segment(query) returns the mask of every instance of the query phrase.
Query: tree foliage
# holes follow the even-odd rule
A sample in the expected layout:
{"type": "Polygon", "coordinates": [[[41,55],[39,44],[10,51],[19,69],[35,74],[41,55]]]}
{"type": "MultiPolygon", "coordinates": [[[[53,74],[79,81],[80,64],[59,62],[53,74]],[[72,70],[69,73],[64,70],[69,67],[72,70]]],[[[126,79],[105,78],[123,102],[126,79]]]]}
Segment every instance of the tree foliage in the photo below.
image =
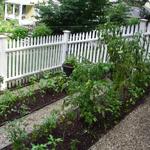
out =
{"type": "Polygon", "coordinates": [[[127,18],[128,20],[127,16],[128,14],[126,13],[130,10],[129,9],[125,3],[121,2],[120,3],[116,5],[112,5],[108,8],[107,15],[107,22],[110,23],[110,22],[117,25],[123,25],[127,24],[127,18]]]}
{"type": "Polygon", "coordinates": [[[131,14],[130,10],[132,8],[124,2],[123,1],[119,1],[117,4],[113,5],[114,4],[110,5],[109,6],[107,9],[106,15],[107,17],[105,25],[106,24],[110,24],[108,25],[112,24],[118,26],[124,25],[123,26],[136,24],[139,23],[139,19],[135,17],[132,17],[131,14]]]}
{"type": "Polygon", "coordinates": [[[85,31],[93,29],[99,24],[105,21],[105,9],[108,3],[107,4],[107,0],[59,0],[59,4],[50,0],[49,0],[48,5],[43,5],[38,6],[39,12],[40,14],[41,22],[43,22],[52,29],[55,33],[59,33],[62,31],[67,29],[73,31],[71,32],[85,31]]]}
{"type": "Polygon", "coordinates": [[[2,19],[4,15],[4,1],[2,0],[0,0],[0,19],[2,19]]]}

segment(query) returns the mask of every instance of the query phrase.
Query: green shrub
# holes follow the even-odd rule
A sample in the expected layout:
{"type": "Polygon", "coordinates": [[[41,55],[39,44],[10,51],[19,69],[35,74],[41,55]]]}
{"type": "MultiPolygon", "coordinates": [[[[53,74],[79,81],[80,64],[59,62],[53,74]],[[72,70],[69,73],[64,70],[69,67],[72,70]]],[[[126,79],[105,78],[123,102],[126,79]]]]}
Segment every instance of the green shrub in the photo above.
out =
{"type": "Polygon", "coordinates": [[[138,18],[130,18],[129,20],[128,18],[128,23],[126,24],[131,25],[135,25],[141,22],[140,21],[138,18]]]}
{"type": "Polygon", "coordinates": [[[48,28],[45,24],[40,24],[34,28],[32,33],[33,37],[46,36],[51,34],[52,32],[52,30],[48,28]]]}
{"type": "Polygon", "coordinates": [[[96,114],[100,114],[98,115],[105,118],[106,114],[110,112],[115,116],[119,116],[120,101],[117,93],[115,93],[111,80],[106,77],[109,72],[110,72],[111,66],[110,64],[100,64],[102,63],[96,64],[92,64],[86,63],[88,64],[79,64],[77,68],[74,71],[72,75],[72,79],[69,84],[69,92],[71,95],[77,92],[76,96],[71,96],[66,103],[67,105],[68,103],[74,106],[72,107],[79,107],[80,112],[80,116],[84,119],[86,123],[91,124],[98,120],[97,119],[96,114]]]}
{"type": "Polygon", "coordinates": [[[125,25],[127,24],[128,16],[127,18],[127,13],[129,9],[126,4],[125,4],[122,2],[120,2],[120,3],[116,5],[112,5],[111,7],[108,7],[107,16],[107,23],[111,22],[112,23],[118,25],[125,25]]]}
{"type": "Polygon", "coordinates": [[[96,121],[97,121],[97,114],[99,114],[99,116],[105,119],[106,115],[109,113],[111,113],[114,117],[118,117],[121,104],[120,100],[119,99],[117,91],[116,92],[112,86],[112,82],[109,80],[92,80],[88,79],[88,80],[84,82],[76,83],[79,81],[76,81],[70,82],[70,91],[73,91],[73,93],[77,93],[76,96],[71,96],[68,100],[73,107],[78,107],[80,111],[80,115],[83,119],[84,117],[85,122],[91,125],[92,124],[96,121]]]}
{"type": "Polygon", "coordinates": [[[0,20],[0,33],[9,33],[14,32],[12,31],[16,28],[15,27],[19,26],[18,22],[15,20],[11,21],[10,19],[10,21],[0,20]]]}
{"type": "Polygon", "coordinates": [[[118,91],[120,95],[120,99],[124,102],[123,108],[126,104],[125,103],[131,102],[131,105],[135,103],[140,96],[143,95],[145,88],[147,88],[150,83],[150,66],[149,55],[146,51],[143,46],[143,40],[146,45],[148,41],[143,37],[139,35],[135,35],[132,39],[128,40],[123,37],[119,27],[117,26],[116,26],[108,24],[108,27],[106,24],[105,29],[107,30],[103,30],[102,36],[104,40],[103,42],[107,45],[110,61],[113,65],[112,77],[114,86],[117,92],[118,91]]]}
{"type": "Polygon", "coordinates": [[[84,63],[80,64],[78,64],[78,65],[74,70],[72,76],[72,80],[76,81],[80,83],[82,83],[86,82],[90,79],[91,80],[99,80],[105,77],[107,74],[108,73],[110,72],[112,65],[110,64],[104,64],[100,63],[96,64],[84,63]]]}
{"type": "Polygon", "coordinates": [[[13,39],[19,39],[17,38],[21,39],[26,38],[28,36],[29,32],[29,30],[27,28],[23,27],[22,28],[21,26],[16,28],[10,33],[13,35],[9,36],[13,39]]]}
{"type": "Polygon", "coordinates": [[[4,17],[4,11],[5,13],[4,6],[4,1],[0,1],[0,19],[3,19],[4,17]]]}

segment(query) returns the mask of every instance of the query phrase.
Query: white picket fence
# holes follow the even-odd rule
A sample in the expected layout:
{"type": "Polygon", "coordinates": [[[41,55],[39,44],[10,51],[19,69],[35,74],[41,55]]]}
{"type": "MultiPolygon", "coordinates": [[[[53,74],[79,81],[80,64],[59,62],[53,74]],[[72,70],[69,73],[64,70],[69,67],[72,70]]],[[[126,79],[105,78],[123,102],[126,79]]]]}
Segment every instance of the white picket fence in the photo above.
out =
{"type": "MultiPolygon", "coordinates": [[[[80,62],[86,59],[94,63],[101,62],[105,63],[108,62],[107,46],[99,43],[98,31],[94,31],[83,33],[71,34],[70,31],[64,31],[64,35],[58,35],[42,37],[13,40],[9,39],[5,36],[0,36],[0,76],[4,77],[4,81],[1,86],[1,90],[5,89],[8,87],[10,88],[21,83],[25,83],[30,75],[37,74],[47,70],[53,69],[60,68],[65,60],[67,54],[68,56],[72,55],[78,58],[80,62]]],[[[145,20],[141,20],[140,24],[121,28],[122,32],[122,36],[128,38],[132,38],[135,33],[142,33],[146,36],[146,41],[143,45],[147,52],[150,52],[150,24],[145,20]]]]}
{"type": "MultiPolygon", "coordinates": [[[[107,45],[100,43],[99,37],[100,33],[97,32],[99,31],[91,31],[93,32],[79,33],[75,34],[71,34],[68,43],[68,55],[72,55],[76,57],[81,61],[86,59],[94,63],[101,62],[105,63],[109,61],[108,60],[107,45]]],[[[145,41],[143,41],[143,45],[147,52],[149,51],[150,53],[150,22],[148,22],[145,20],[141,20],[140,24],[128,26],[124,26],[120,28],[123,37],[130,39],[131,38],[136,34],[138,33],[144,35],[145,39],[145,41]]]]}

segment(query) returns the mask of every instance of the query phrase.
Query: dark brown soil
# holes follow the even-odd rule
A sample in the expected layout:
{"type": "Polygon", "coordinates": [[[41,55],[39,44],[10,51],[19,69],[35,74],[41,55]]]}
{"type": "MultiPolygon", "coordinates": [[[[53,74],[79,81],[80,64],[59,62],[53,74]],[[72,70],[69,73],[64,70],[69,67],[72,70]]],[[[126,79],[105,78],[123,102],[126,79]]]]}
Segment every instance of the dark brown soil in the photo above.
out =
{"type": "Polygon", "coordinates": [[[46,91],[46,93],[41,94],[41,92],[40,91],[36,91],[34,95],[32,97],[28,97],[24,98],[24,101],[20,100],[20,102],[18,101],[15,105],[11,107],[11,110],[9,110],[7,116],[0,116],[0,126],[1,126],[7,122],[7,121],[11,121],[13,120],[21,117],[31,113],[39,109],[43,108],[43,107],[63,98],[67,95],[66,94],[65,92],[57,93],[56,93],[52,91],[46,91]]]}
{"type": "Polygon", "coordinates": [[[79,150],[86,150],[98,140],[106,131],[104,127],[104,124],[99,121],[89,128],[81,119],[76,119],[71,125],[67,127],[65,127],[61,125],[60,126],[57,130],[54,131],[52,135],[56,136],[57,137],[64,137],[64,141],[57,146],[57,150],[70,150],[73,141],[76,141],[76,148],[79,150]],[[66,128],[68,129],[65,129],[66,128]]]}

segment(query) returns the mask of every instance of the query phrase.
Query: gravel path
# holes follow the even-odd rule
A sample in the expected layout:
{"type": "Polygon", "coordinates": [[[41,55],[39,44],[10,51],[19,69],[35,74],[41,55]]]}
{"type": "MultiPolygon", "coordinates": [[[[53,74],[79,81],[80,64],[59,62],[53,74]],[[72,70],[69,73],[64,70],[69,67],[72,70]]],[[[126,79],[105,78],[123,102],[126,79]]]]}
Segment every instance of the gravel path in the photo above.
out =
{"type": "MultiPolygon", "coordinates": [[[[22,126],[26,128],[24,129],[30,134],[33,129],[34,125],[40,125],[46,117],[47,117],[51,114],[53,110],[60,110],[63,103],[64,99],[62,99],[45,107],[37,111],[22,118],[21,120],[24,120],[21,123],[22,126]]],[[[5,129],[7,128],[7,124],[0,127],[0,149],[2,149],[10,144],[10,143],[7,137],[7,134],[5,129]]],[[[16,120],[19,121],[19,120],[20,119],[16,120]]]]}
{"type": "Polygon", "coordinates": [[[149,95],[145,103],[140,105],[137,109],[132,112],[123,120],[105,135],[93,146],[89,149],[92,150],[150,150],[150,95],[149,95]]]}

